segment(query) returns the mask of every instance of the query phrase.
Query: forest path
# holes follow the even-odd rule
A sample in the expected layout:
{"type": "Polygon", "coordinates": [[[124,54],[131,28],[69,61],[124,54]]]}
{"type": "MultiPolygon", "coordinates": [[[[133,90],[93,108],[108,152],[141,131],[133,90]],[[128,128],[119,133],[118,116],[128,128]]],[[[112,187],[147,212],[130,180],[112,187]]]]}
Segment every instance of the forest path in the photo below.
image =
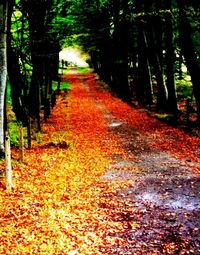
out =
{"type": "Polygon", "coordinates": [[[190,137],[183,132],[179,131],[174,128],[168,127],[159,121],[150,119],[143,113],[132,111],[129,106],[125,106],[128,111],[126,118],[123,117],[126,113],[123,108],[125,104],[104,91],[100,83],[94,83],[93,77],[79,77],[80,81],[88,96],[94,103],[104,117],[108,130],[107,138],[102,140],[101,146],[105,146],[111,140],[116,140],[116,154],[114,149],[113,153],[109,155],[110,164],[101,179],[106,182],[111,186],[117,182],[119,187],[110,194],[102,192],[100,205],[105,211],[107,216],[106,220],[116,222],[124,223],[124,229],[113,233],[111,229],[106,235],[121,239],[127,244],[121,246],[117,242],[112,245],[108,244],[102,251],[103,254],[145,254],[188,254],[199,254],[200,250],[200,223],[199,219],[200,207],[200,177],[194,173],[199,171],[200,163],[199,159],[200,151],[200,140],[190,137]],[[137,123],[136,127],[129,122],[127,118],[137,118],[138,114],[145,115],[141,119],[144,123],[137,123]],[[172,143],[171,148],[163,149],[162,146],[152,146],[156,143],[156,139],[158,143],[172,143]],[[142,132],[146,125],[147,131],[152,124],[155,130],[148,133],[142,132]],[[189,149],[194,147],[189,147],[188,142],[195,147],[195,151],[187,151],[189,149]],[[140,130],[140,125],[144,128],[140,130]],[[151,132],[156,132],[155,136],[151,132]]]}
{"type": "MultiPolygon", "coordinates": [[[[200,206],[200,180],[199,175],[200,163],[199,150],[200,140],[149,117],[141,110],[134,109],[109,93],[102,82],[96,81],[93,74],[78,74],[74,72],[61,78],[68,81],[72,84],[72,89],[67,93],[61,92],[51,116],[48,121],[44,124],[39,143],[35,142],[32,149],[26,151],[26,161],[21,165],[16,160],[13,169],[15,187],[11,193],[6,193],[0,178],[0,254],[8,254],[17,255],[21,254],[64,255],[119,255],[192,254],[199,255],[200,245],[200,224],[199,220],[200,206]]],[[[15,161],[18,152],[13,148],[12,154],[15,161]]]]}

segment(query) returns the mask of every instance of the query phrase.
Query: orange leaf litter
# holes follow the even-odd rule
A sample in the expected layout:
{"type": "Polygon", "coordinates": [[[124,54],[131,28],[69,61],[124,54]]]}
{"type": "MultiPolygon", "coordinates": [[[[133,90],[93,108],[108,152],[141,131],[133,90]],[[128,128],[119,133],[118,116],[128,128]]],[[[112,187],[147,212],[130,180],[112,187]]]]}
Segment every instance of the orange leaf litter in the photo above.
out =
{"type": "MultiPolygon", "coordinates": [[[[0,196],[1,203],[0,208],[0,254],[67,254],[71,255],[80,254],[101,254],[98,250],[99,244],[103,244],[103,231],[110,223],[103,220],[104,214],[97,205],[100,188],[98,184],[100,175],[101,177],[109,164],[107,157],[113,153],[120,154],[124,153],[117,147],[117,142],[113,139],[107,140],[107,124],[98,108],[88,94],[86,90],[81,83],[73,79],[73,88],[68,97],[60,96],[51,117],[44,126],[41,136],[42,145],[35,143],[32,149],[26,151],[26,158],[25,162],[21,164],[17,160],[13,159],[13,168],[15,187],[11,193],[6,192],[4,186],[1,181],[0,196]],[[56,146],[48,146],[50,142],[57,143],[66,141],[70,148],[56,148],[56,146]]],[[[16,150],[13,149],[13,157],[17,157],[16,150]]],[[[108,185],[105,183],[105,187],[109,189],[108,185]]]]}
{"type": "MultiPolygon", "coordinates": [[[[0,254],[11,254],[15,255],[32,254],[62,254],[73,255],[80,254],[102,254],[99,250],[100,245],[116,242],[112,237],[106,240],[104,234],[106,229],[121,229],[123,223],[104,221],[105,213],[98,205],[99,196],[103,189],[108,191],[116,188],[120,185],[129,185],[124,183],[110,186],[108,182],[99,180],[109,165],[109,156],[116,155],[126,156],[124,151],[119,146],[115,136],[109,135],[106,121],[91,95],[104,104],[113,116],[122,119],[141,132],[146,136],[151,146],[164,150],[169,151],[179,158],[186,158],[199,162],[198,154],[200,139],[192,137],[179,130],[171,128],[149,117],[144,113],[138,112],[109,93],[96,89],[94,80],[90,74],[88,84],[90,88],[89,94],[87,88],[75,77],[71,76],[70,79],[73,83],[73,88],[67,97],[60,96],[51,117],[44,126],[41,136],[42,144],[40,145],[35,143],[32,149],[26,151],[26,159],[24,163],[18,163],[15,149],[13,149],[13,170],[15,187],[11,193],[6,192],[3,181],[0,182],[0,254]],[[54,146],[48,146],[50,142],[57,143],[66,141],[69,148],[58,148],[54,146]]],[[[120,239],[116,241],[122,246],[124,241],[120,239]]]]}

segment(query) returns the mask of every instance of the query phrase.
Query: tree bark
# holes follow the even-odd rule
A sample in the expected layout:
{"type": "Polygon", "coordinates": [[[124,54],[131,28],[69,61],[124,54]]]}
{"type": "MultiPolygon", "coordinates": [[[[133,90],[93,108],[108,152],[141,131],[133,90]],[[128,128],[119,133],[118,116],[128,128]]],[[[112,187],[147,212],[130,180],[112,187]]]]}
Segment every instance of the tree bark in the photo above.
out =
{"type": "MultiPolygon", "coordinates": [[[[23,81],[20,68],[19,57],[16,53],[11,43],[12,38],[11,27],[11,18],[15,1],[14,0],[10,0],[8,4],[8,26],[7,47],[7,59],[8,75],[11,89],[12,107],[14,113],[15,113],[17,120],[22,122],[24,126],[27,126],[27,108],[25,104],[24,105],[24,101],[27,101],[27,98],[25,98],[25,92],[23,96],[22,95],[22,91],[25,86],[24,85],[24,81],[23,81]]],[[[22,33],[22,37],[23,39],[23,35],[22,33]]],[[[22,32],[23,34],[23,29],[22,32]]]]}
{"type": "Polygon", "coordinates": [[[130,87],[129,89],[128,78],[128,50],[129,44],[128,46],[129,36],[129,25],[127,20],[128,8],[128,1],[124,0],[120,3],[120,1],[119,0],[115,1],[114,0],[113,9],[114,13],[113,18],[114,27],[113,38],[113,69],[112,67],[113,73],[113,86],[115,91],[118,95],[120,97],[125,101],[130,102],[131,98],[130,87]]]}
{"type": "Polygon", "coordinates": [[[6,0],[2,0],[0,4],[0,153],[3,153],[4,149],[4,113],[5,97],[5,93],[7,78],[7,58],[6,54],[7,50],[7,8],[8,8],[6,0]]]}
{"type": "Polygon", "coordinates": [[[143,21],[139,20],[138,23],[138,50],[137,48],[138,56],[138,71],[137,92],[137,98],[139,103],[143,105],[152,105],[153,93],[151,77],[151,70],[149,60],[149,49],[146,32],[145,26],[143,23],[143,21]]]}
{"type": "MultiPolygon", "coordinates": [[[[30,47],[32,64],[33,68],[32,73],[29,94],[29,112],[31,117],[36,120],[37,130],[41,130],[40,115],[41,104],[46,105],[46,90],[45,85],[46,87],[45,79],[49,79],[49,77],[45,77],[47,73],[45,73],[45,69],[47,69],[45,66],[45,60],[49,54],[50,44],[50,40],[48,37],[48,24],[46,23],[47,19],[47,15],[51,8],[52,4],[52,0],[41,0],[35,1],[27,0],[29,1],[22,0],[24,12],[27,14],[29,26],[30,38],[30,47]]],[[[50,65],[50,63],[47,64],[50,65]]]]}
{"type": "Polygon", "coordinates": [[[11,155],[10,140],[9,136],[6,132],[5,146],[5,150],[6,166],[6,187],[8,191],[12,191],[11,190],[13,186],[12,179],[12,174],[11,159],[11,155]]]}
{"type": "Polygon", "coordinates": [[[162,31],[161,18],[158,16],[151,18],[150,31],[150,46],[152,54],[151,55],[152,64],[154,71],[156,79],[158,92],[157,97],[157,106],[159,110],[166,110],[168,94],[167,88],[164,79],[163,69],[162,56],[162,31]]]}
{"type": "Polygon", "coordinates": [[[19,158],[20,162],[23,162],[24,160],[24,137],[23,126],[20,126],[19,129],[19,158]]]}
{"type": "Polygon", "coordinates": [[[200,81],[199,77],[200,71],[200,63],[193,43],[192,38],[192,29],[187,17],[187,10],[184,1],[178,1],[179,13],[180,14],[179,19],[179,28],[180,44],[187,68],[190,74],[192,83],[193,85],[193,91],[196,102],[197,108],[197,113],[198,123],[200,123],[200,81]]]}
{"type": "Polygon", "coordinates": [[[166,46],[166,77],[167,77],[166,81],[166,85],[168,90],[168,93],[167,110],[172,113],[177,120],[178,108],[177,103],[177,99],[175,83],[175,64],[174,66],[175,60],[175,51],[174,46],[173,31],[172,18],[172,14],[170,10],[171,10],[171,0],[167,0],[165,3],[166,10],[167,10],[165,19],[166,23],[166,27],[165,31],[166,39],[165,38],[166,46]]]}

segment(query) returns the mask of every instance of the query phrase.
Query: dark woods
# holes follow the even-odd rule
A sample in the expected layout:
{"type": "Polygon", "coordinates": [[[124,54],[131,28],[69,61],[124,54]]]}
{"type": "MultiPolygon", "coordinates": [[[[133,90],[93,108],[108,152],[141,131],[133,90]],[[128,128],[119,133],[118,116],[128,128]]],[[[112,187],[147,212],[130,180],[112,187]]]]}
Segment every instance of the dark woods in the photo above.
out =
{"type": "Polygon", "coordinates": [[[125,101],[167,113],[175,124],[178,119],[182,111],[181,102],[188,102],[196,114],[198,124],[200,121],[200,86],[199,71],[200,65],[199,58],[200,44],[199,46],[200,37],[199,30],[200,24],[198,19],[200,8],[196,1],[175,1],[171,0],[165,1],[147,1],[143,0],[133,1],[117,0],[119,1],[107,1],[100,10],[90,6],[85,14],[87,17],[87,30],[84,26],[84,31],[87,31],[94,40],[90,44],[91,38],[82,37],[81,40],[91,54],[91,64],[102,79],[109,83],[112,90],[125,101]]]}
{"type": "MultiPolygon", "coordinates": [[[[62,48],[76,44],[81,45],[90,56],[90,65],[102,80],[106,82],[114,93],[125,101],[135,106],[146,107],[160,113],[166,113],[168,118],[175,124],[179,121],[182,113],[186,111],[185,118],[191,123],[190,114],[194,112],[193,122],[200,123],[200,63],[199,56],[200,48],[199,17],[200,7],[197,1],[189,1],[185,0],[179,1],[169,0],[165,1],[145,0],[128,1],[124,0],[97,0],[93,1],[85,0],[71,0],[67,1],[57,0],[11,0],[0,2],[1,22],[1,48],[0,59],[2,60],[0,86],[2,96],[4,89],[3,80],[6,73],[2,71],[8,69],[8,80],[10,84],[13,110],[20,125],[27,127],[29,136],[31,124],[38,132],[41,128],[41,118],[46,120],[49,116],[52,108],[55,104],[55,93],[52,89],[52,80],[59,82],[58,72],[59,64],[59,52],[62,48]],[[5,60],[5,50],[8,54],[5,60]]],[[[4,109],[4,101],[1,96],[0,109],[4,109]]],[[[3,125],[1,120],[1,130],[4,130],[3,125]]]]}

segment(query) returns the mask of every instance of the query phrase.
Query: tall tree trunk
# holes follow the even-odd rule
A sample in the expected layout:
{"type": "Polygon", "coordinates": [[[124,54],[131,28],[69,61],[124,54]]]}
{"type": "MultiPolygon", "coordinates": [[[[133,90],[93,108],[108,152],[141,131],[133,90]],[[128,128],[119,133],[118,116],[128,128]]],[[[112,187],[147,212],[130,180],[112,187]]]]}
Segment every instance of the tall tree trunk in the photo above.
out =
{"type": "Polygon", "coordinates": [[[152,86],[151,73],[150,58],[152,49],[149,40],[148,36],[149,30],[149,18],[147,14],[144,14],[150,12],[151,4],[150,2],[147,2],[139,0],[135,2],[137,15],[138,39],[137,51],[138,53],[138,84],[137,86],[138,96],[137,96],[139,103],[150,105],[152,104],[153,96],[153,90],[152,86]]]}
{"type": "Polygon", "coordinates": [[[154,71],[156,79],[158,92],[157,97],[157,105],[158,109],[162,110],[166,110],[166,109],[168,94],[167,88],[164,79],[163,69],[162,56],[162,31],[161,18],[158,16],[151,18],[150,31],[150,44],[152,55],[151,53],[152,64],[154,71]]]}
{"type": "Polygon", "coordinates": [[[41,89],[43,81],[43,72],[42,74],[43,66],[41,62],[39,57],[32,57],[33,68],[32,72],[30,88],[29,95],[29,111],[32,118],[36,119],[37,127],[38,131],[40,131],[41,127],[40,119],[40,115],[41,97],[41,89]]]}
{"type": "Polygon", "coordinates": [[[137,62],[138,56],[137,52],[138,46],[138,29],[137,22],[134,20],[133,19],[131,26],[130,35],[131,35],[130,39],[130,43],[131,47],[129,51],[129,66],[130,80],[129,84],[130,86],[131,96],[133,99],[133,101],[137,101],[136,86],[136,85],[138,78],[137,72],[138,70],[138,60],[137,62]]]}
{"type": "Polygon", "coordinates": [[[11,44],[11,36],[12,38],[11,31],[11,18],[15,1],[14,0],[10,0],[8,3],[8,26],[7,47],[7,53],[8,71],[8,75],[10,83],[11,88],[12,108],[16,116],[17,120],[22,122],[24,124],[23,125],[27,126],[27,110],[24,104],[24,98],[22,98],[22,88],[24,87],[23,80],[21,74],[20,68],[19,57],[14,50],[11,44]]]}
{"type": "Polygon", "coordinates": [[[45,96],[44,101],[45,99],[44,106],[44,117],[45,121],[47,120],[51,113],[51,103],[52,85],[52,79],[51,75],[52,71],[52,64],[50,63],[52,59],[52,58],[48,56],[46,56],[45,63],[45,84],[44,82],[45,88],[45,96]]]}
{"type": "Polygon", "coordinates": [[[179,28],[180,44],[187,68],[190,74],[193,87],[194,96],[195,98],[197,107],[198,123],[200,123],[200,81],[199,77],[200,71],[200,63],[193,43],[192,38],[192,30],[191,26],[187,17],[187,11],[185,3],[185,1],[178,1],[179,13],[180,14],[179,21],[179,28]]]}
{"type": "Polygon", "coordinates": [[[128,81],[128,39],[129,25],[127,21],[128,8],[128,4],[126,0],[123,0],[121,4],[119,0],[118,0],[114,2],[113,8],[114,12],[113,21],[114,25],[113,42],[114,47],[113,52],[113,79],[114,77],[113,83],[114,89],[119,96],[124,100],[130,102],[130,99],[131,95],[129,86],[128,81]]]}
{"type": "Polygon", "coordinates": [[[109,7],[104,7],[98,15],[99,19],[98,26],[99,24],[99,29],[97,30],[101,31],[101,35],[99,39],[98,47],[100,51],[99,53],[100,53],[101,70],[100,77],[106,82],[110,84],[111,84],[111,56],[112,58],[111,49],[111,45],[110,26],[110,14],[108,8],[109,7]]]}
{"type": "Polygon", "coordinates": [[[47,11],[49,11],[51,7],[52,1],[50,0],[41,0],[35,1],[27,0],[29,1],[22,0],[23,8],[26,13],[28,18],[30,37],[30,47],[33,67],[31,80],[29,94],[29,109],[30,115],[36,120],[37,126],[38,131],[41,129],[40,120],[40,113],[41,99],[44,104],[45,98],[44,93],[42,95],[42,88],[44,92],[44,90],[45,81],[44,76],[45,76],[44,71],[45,59],[46,49],[50,46],[45,44],[45,37],[47,34],[47,29],[45,21],[47,16],[47,11]]]}
{"type": "MultiPolygon", "coordinates": [[[[168,95],[167,110],[172,113],[175,117],[177,119],[178,108],[177,103],[177,98],[175,84],[175,64],[174,66],[175,60],[175,53],[174,44],[173,33],[172,16],[172,12],[166,12],[166,18],[165,16],[166,23],[166,27],[165,32],[166,36],[165,40],[166,46],[166,78],[167,76],[166,84],[168,91],[168,95]]],[[[165,5],[166,10],[171,10],[171,0],[166,0],[165,5]]]]}
{"type": "Polygon", "coordinates": [[[5,152],[6,168],[6,187],[8,191],[12,191],[11,190],[13,186],[12,179],[12,171],[11,160],[11,156],[10,139],[8,134],[6,131],[5,138],[5,152]]]}
{"type": "Polygon", "coordinates": [[[7,2],[8,1],[4,0],[0,2],[0,153],[3,153],[4,149],[4,113],[5,97],[5,93],[7,77],[7,11],[8,9],[7,2]]]}
{"type": "Polygon", "coordinates": [[[52,59],[52,79],[57,81],[59,78],[59,74],[58,76],[59,70],[59,51],[61,50],[60,47],[59,42],[55,41],[53,44],[51,49],[53,54],[52,59]]]}
{"type": "Polygon", "coordinates": [[[119,33],[118,35],[119,22],[120,16],[119,18],[120,6],[120,1],[118,0],[114,1],[113,2],[113,7],[112,5],[113,11],[113,19],[114,29],[112,37],[112,68],[112,82],[111,87],[113,90],[113,91],[117,92],[119,91],[118,86],[118,81],[117,72],[118,74],[117,65],[118,49],[118,41],[119,33]]]}
{"type": "Polygon", "coordinates": [[[144,105],[146,104],[151,105],[152,103],[152,99],[153,93],[151,77],[151,70],[149,60],[149,48],[147,38],[145,25],[143,20],[139,20],[138,23],[138,51],[137,49],[138,55],[138,71],[137,92],[137,98],[139,103],[144,105]]]}

